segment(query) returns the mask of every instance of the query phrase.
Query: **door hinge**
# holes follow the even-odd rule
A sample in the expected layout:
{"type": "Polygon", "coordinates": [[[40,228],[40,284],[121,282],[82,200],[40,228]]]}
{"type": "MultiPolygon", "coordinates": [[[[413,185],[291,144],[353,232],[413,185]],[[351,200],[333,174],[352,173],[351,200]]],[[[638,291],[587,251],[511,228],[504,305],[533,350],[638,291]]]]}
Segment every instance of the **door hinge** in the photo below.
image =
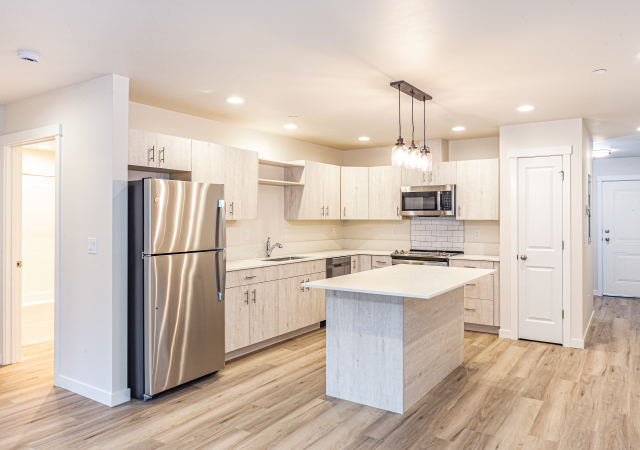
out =
{"type": "Polygon", "coordinates": [[[562,310],[562,319],[564,319],[564,310],[562,310]]]}
{"type": "Polygon", "coordinates": [[[563,170],[557,173],[560,173],[562,176],[562,181],[564,181],[564,172],[563,170]]]}

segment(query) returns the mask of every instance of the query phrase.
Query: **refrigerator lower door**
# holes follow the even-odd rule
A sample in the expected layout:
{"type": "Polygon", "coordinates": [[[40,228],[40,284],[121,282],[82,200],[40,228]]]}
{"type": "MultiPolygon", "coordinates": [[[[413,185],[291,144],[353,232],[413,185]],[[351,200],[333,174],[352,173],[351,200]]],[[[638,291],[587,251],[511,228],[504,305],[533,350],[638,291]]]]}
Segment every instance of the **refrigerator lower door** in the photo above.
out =
{"type": "Polygon", "coordinates": [[[218,296],[219,280],[217,266],[220,259],[217,251],[152,256],[144,259],[147,284],[145,295],[145,394],[152,396],[173,387],[224,368],[225,359],[224,296],[218,296]]]}

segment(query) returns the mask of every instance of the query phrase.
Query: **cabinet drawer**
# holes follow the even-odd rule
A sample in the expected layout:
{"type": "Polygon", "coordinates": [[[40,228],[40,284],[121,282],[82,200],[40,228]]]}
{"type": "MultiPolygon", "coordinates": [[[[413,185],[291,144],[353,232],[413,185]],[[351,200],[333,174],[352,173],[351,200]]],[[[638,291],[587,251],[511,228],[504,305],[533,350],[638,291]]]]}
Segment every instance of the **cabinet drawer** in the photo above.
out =
{"type": "Polygon", "coordinates": [[[278,266],[271,267],[268,267],[249,269],[227,272],[226,283],[226,287],[229,288],[251,284],[261,283],[276,280],[278,276],[278,266]]]}
{"type": "MultiPolygon", "coordinates": [[[[494,275],[491,274],[464,286],[464,297],[467,298],[487,300],[493,301],[494,297],[494,275]]],[[[489,261],[478,261],[456,260],[450,260],[450,267],[460,267],[486,269],[493,269],[493,262],[489,261]]]]}
{"type": "Polygon", "coordinates": [[[378,268],[387,267],[392,265],[392,260],[391,256],[372,256],[371,259],[371,267],[374,268],[378,268]]]}
{"type": "Polygon", "coordinates": [[[493,324],[493,301],[469,298],[464,297],[464,322],[492,326],[493,324]]]}

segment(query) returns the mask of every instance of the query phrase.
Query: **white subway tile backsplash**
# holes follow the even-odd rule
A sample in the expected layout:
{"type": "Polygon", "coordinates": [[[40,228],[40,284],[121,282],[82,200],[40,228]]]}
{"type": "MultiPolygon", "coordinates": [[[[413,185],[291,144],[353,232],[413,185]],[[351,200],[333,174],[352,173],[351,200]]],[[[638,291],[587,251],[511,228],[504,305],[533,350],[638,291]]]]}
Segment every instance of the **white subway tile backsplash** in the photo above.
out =
{"type": "Polygon", "coordinates": [[[411,244],[413,249],[420,250],[440,250],[445,249],[451,251],[464,251],[464,221],[460,221],[449,218],[428,218],[416,217],[411,219],[411,244]]]}

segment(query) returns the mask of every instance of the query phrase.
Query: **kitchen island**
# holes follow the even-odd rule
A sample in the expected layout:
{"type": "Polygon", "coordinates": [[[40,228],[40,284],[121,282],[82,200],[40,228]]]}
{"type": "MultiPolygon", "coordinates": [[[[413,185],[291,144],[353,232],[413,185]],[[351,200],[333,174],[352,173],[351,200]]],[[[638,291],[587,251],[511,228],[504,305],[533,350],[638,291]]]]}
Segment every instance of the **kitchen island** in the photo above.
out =
{"type": "Polygon", "coordinates": [[[463,286],[494,272],[494,270],[416,265],[396,265],[391,267],[305,283],[306,287],[326,290],[326,394],[330,396],[402,414],[412,406],[464,361],[463,286]]]}

